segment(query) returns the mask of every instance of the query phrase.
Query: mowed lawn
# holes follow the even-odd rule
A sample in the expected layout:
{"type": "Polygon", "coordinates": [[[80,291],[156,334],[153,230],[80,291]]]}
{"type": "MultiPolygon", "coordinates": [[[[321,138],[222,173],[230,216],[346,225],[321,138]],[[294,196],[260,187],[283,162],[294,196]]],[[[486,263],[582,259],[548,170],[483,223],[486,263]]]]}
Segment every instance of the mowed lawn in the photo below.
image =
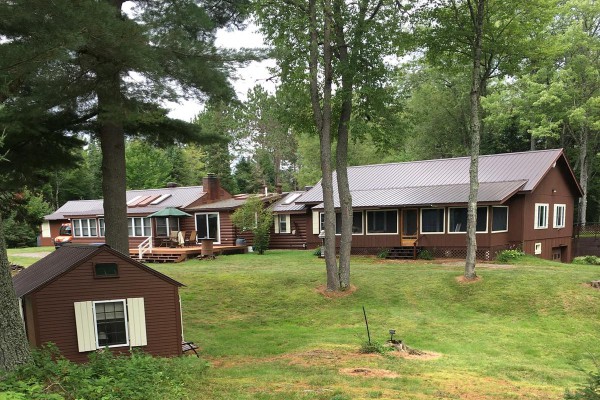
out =
{"type": "Polygon", "coordinates": [[[270,251],[262,256],[255,254],[221,256],[211,261],[192,260],[178,264],[155,264],[151,266],[186,284],[181,290],[185,337],[200,346],[202,357],[212,366],[202,373],[202,361],[188,356],[176,363],[187,373],[186,386],[192,399],[560,399],[566,388],[573,388],[586,379],[581,369],[592,369],[590,355],[600,355],[600,290],[593,289],[583,283],[600,278],[600,267],[582,266],[545,262],[517,266],[481,265],[476,269],[481,281],[466,285],[455,280],[462,272],[462,265],[440,261],[396,262],[364,257],[353,257],[351,277],[357,291],[345,297],[326,298],[315,289],[325,280],[324,262],[307,251],[270,251]],[[411,358],[360,354],[358,350],[367,337],[361,306],[367,309],[372,340],[385,342],[390,328],[411,347],[438,355],[434,357],[411,358]]]}

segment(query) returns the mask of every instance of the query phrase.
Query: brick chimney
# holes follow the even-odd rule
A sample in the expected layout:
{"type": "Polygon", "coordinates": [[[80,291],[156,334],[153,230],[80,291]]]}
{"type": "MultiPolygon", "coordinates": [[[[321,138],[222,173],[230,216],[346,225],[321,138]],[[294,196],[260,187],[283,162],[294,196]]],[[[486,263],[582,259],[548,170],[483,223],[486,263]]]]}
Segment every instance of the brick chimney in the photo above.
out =
{"type": "Polygon", "coordinates": [[[220,196],[220,184],[219,179],[216,174],[208,173],[206,177],[203,178],[203,191],[207,193],[207,200],[218,200],[220,196]]]}

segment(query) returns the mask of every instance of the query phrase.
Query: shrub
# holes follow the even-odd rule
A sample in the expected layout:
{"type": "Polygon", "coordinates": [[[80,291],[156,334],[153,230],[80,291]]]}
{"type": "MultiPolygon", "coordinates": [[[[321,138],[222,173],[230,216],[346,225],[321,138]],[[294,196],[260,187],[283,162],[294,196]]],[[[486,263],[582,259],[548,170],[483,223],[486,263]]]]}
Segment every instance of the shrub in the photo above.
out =
{"type": "Polygon", "coordinates": [[[433,260],[434,258],[432,252],[428,250],[424,249],[420,251],[419,252],[417,256],[419,259],[426,260],[433,260]]]}
{"type": "Polygon", "coordinates": [[[586,255],[588,256],[583,256],[575,257],[572,262],[573,264],[590,265],[600,265],[600,257],[591,255],[586,255]]]}
{"type": "Polygon", "coordinates": [[[112,400],[122,399],[141,400],[153,398],[168,399],[181,399],[187,397],[183,389],[182,369],[172,367],[178,359],[156,358],[140,352],[135,352],[130,356],[115,356],[109,351],[100,351],[91,355],[88,364],[80,365],[69,361],[62,357],[55,346],[51,345],[39,350],[34,351],[32,362],[7,375],[0,383],[0,392],[10,393],[8,399],[61,399],[112,400]]]}
{"type": "Polygon", "coordinates": [[[377,252],[377,257],[381,259],[385,259],[386,258],[389,256],[389,249],[379,249],[377,252]]]}
{"type": "Polygon", "coordinates": [[[313,255],[317,256],[321,256],[321,246],[317,247],[313,252],[313,255]]]}
{"type": "Polygon", "coordinates": [[[586,383],[580,387],[574,392],[567,390],[564,396],[565,400],[600,400],[600,363],[595,362],[596,366],[596,371],[591,371],[587,373],[588,377],[586,383]]]}
{"type": "Polygon", "coordinates": [[[511,262],[516,261],[521,258],[525,256],[525,253],[520,250],[514,249],[512,250],[504,250],[498,253],[496,257],[496,261],[501,262],[511,262]]]}
{"type": "Polygon", "coordinates": [[[391,347],[385,345],[385,344],[376,341],[372,341],[370,342],[366,341],[361,344],[359,351],[359,352],[365,354],[371,354],[373,353],[384,354],[390,351],[391,351],[391,347]]]}

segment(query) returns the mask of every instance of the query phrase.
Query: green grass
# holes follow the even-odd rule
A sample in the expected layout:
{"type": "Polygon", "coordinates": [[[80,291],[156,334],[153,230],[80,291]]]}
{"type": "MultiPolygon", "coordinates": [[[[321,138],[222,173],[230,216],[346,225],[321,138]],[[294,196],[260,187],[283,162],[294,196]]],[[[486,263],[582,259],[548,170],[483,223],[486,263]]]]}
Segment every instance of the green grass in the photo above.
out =
{"type": "Polygon", "coordinates": [[[34,263],[40,259],[40,257],[31,257],[31,255],[38,253],[45,253],[54,251],[54,246],[49,246],[47,247],[37,247],[21,248],[9,249],[7,250],[9,261],[12,263],[26,267],[34,263]]]}
{"type": "Polygon", "coordinates": [[[189,359],[181,360],[190,377],[186,386],[192,399],[432,399],[560,399],[565,388],[573,388],[586,378],[578,368],[591,368],[590,354],[599,354],[600,318],[600,292],[582,284],[600,277],[597,266],[571,265],[526,258],[513,267],[477,267],[481,281],[468,284],[459,283],[456,278],[462,274],[462,267],[437,262],[398,262],[362,257],[352,258],[352,282],[357,291],[342,298],[325,298],[314,289],[325,281],[324,262],[307,251],[270,251],[263,256],[253,254],[221,256],[212,261],[190,261],[178,264],[154,264],[154,268],[186,284],[181,290],[185,338],[201,346],[201,355],[213,365],[203,374],[200,361],[197,372],[189,359]],[[388,329],[396,329],[396,336],[413,348],[441,354],[437,359],[407,359],[386,355],[360,354],[358,349],[367,338],[362,313],[363,304],[367,311],[372,339],[381,342],[388,339],[388,329]],[[394,378],[350,376],[339,373],[344,368],[385,370],[397,374],[394,378]]]}

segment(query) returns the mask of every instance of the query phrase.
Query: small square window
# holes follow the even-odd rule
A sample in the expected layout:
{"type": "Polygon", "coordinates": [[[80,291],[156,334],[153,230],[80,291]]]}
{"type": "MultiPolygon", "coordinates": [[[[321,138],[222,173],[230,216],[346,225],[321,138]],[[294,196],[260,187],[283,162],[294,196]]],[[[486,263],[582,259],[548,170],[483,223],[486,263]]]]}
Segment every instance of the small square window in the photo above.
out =
{"type": "Polygon", "coordinates": [[[95,273],[95,277],[100,278],[113,277],[117,277],[118,275],[118,265],[115,263],[97,263],[99,264],[95,264],[94,269],[95,273]]]}

